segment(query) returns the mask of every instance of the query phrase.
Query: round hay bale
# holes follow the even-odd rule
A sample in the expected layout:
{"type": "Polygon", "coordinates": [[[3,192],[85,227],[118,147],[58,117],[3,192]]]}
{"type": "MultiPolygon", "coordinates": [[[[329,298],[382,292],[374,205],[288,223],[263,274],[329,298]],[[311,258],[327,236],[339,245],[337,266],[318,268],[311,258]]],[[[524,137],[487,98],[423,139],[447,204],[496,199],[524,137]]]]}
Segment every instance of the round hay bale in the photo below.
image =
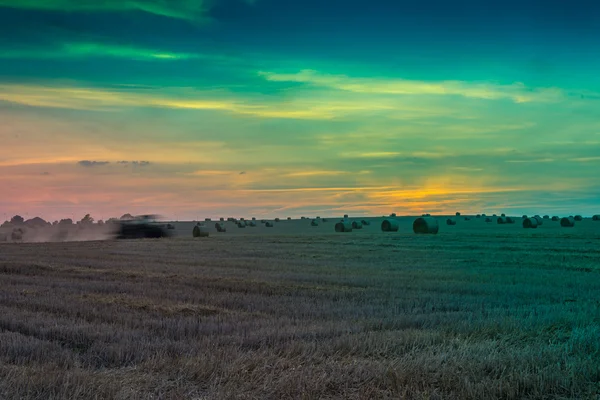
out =
{"type": "Polygon", "coordinates": [[[413,232],[416,234],[437,234],[439,229],[439,225],[437,219],[430,217],[422,217],[416,219],[413,223],[413,232]]]}
{"type": "Polygon", "coordinates": [[[592,218],[593,221],[600,221],[600,214],[596,215],[595,214],[592,218]]]}
{"type": "Polygon", "coordinates": [[[505,217],[498,217],[497,219],[497,223],[500,224],[506,224],[507,222],[505,217]]]}
{"type": "Polygon", "coordinates": [[[506,217],[506,214],[505,213],[501,213],[501,217],[506,217]]]}
{"type": "Polygon", "coordinates": [[[574,215],[574,220],[579,222],[583,220],[583,217],[580,215],[576,215],[575,217],[574,215]]]}
{"type": "Polygon", "coordinates": [[[481,214],[477,214],[476,217],[477,218],[481,218],[481,214]]]}
{"type": "Polygon", "coordinates": [[[537,221],[538,224],[536,225],[540,226],[543,225],[543,220],[539,215],[535,215],[534,217],[537,221]]]}
{"type": "Polygon", "coordinates": [[[532,217],[533,218],[525,218],[522,223],[523,227],[523,228],[530,229],[534,229],[538,227],[538,221],[536,218],[532,217]]]}
{"type": "Polygon", "coordinates": [[[344,214],[344,217],[342,218],[347,219],[349,218],[348,215],[349,214],[344,214]]]}
{"type": "Polygon", "coordinates": [[[209,232],[208,227],[207,227],[204,225],[195,225],[193,229],[193,236],[194,238],[201,237],[207,237],[209,236],[209,232]]]}
{"type": "Polygon", "coordinates": [[[486,217],[486,214],[484,213],[480,214],[483,216],[481,217],[486,217]]]}
{"type": "Polygon", "coordinates": [[[215,228],[217,231],[218,232],[226,232],[226,228],[224,223],[222,222],[217,222],[219,223],[215,223],[215,228]]]}
{"type": "Polygon", "coordinates": [[[497,217],[497,215],[495,214],[493,214],[492,217],[497,217]]]}
{"type": "Polygon", "coordinates": [[[457,215],[457,217],[461,215],[461,213],[460,212],[456,212],[455,215],[456,217],[457,215]]]}
{"type": "Polygon", "coordinates": [[[515,220],[511,217],[506,217],[506,223],[509,224],[514,224],[515,222],[515,220]]]}
{"type": "Polygon", "coordinates": [[[384,220],[381,225],[381,230],[384,232],[397,232],[399,228],[399,222],[398,220],[393,218],[389,218],[384,220]]]}
{"type": "Polygon", "coordinates": [[[485,220],[486,223],[490,223],[492,222],[492,218],[488,217],[486,217],[485,220]]]}
{"type": "Polygon", "coordinates": [[[396,217],[396,213],[391,213],[389,216],[389,217],[394,218],[396,217]]]}
{"type": "Polygon", "coordinates": [[[268,220],[265,224],[265,227],[274,227],[274,223],[269,221],[268,220]]]}
{"type": "Polygon", "coordinates": [[[549,215],[545,215],[541,218],[546,219],[550,219],[549,215]]]}
{"type": "Polygon", "coordinates": [[[526,215],[522,215],[522,219],[525,219],[529,217],[526,215]]]}
{"type": "Polygon", "coordinates": [[[246,227],[246,223],[243,221],[241,221],[237,224],[238,228],[244,228],[246,227]]]}
{"type": "Polygon", "coordinates": [[[256,221],[254,220],[251,221],[246,225],[252,227],[256,227],[257,225],[256,221]]]}
{"type": "Polygon", "coordinates": [[[450,218],[449,217],[446,221],[446,224],[452,226],[457,224],[458,223],[454,220],[450,218]]]}
{"type": "Polygon", "coordinates": [[[553,216],[551,219],[551,221],[556,221],[554,222],[559,221],[560,221],[560,218],[557,216],[553,216]]]}
{"type": "Polygon", "coordinates": [[[343,220],[335,224],[335,231],[338,232],[352,232],[352,224],[349,222],[343,220]]]}
{"type": "Polygon", "coordinates": [[[362,229],[363,225],[361,221],[353,221],[352,224],[352,228],[355,229],[362,229]]]}
{"type": "Polygon", "coordinates": [[[275,218],[274,221],[276,222],[280,222],[280,219],[279,218],[275,218]]]}
{"type": "Polygon", "coordinates": [[[319,226],[319,224],[318,220],[315,219],[311,221],[311,226],[319,226]]]}
{"type": "Polygon", "coordinates": [[[287,217],[288,222],[289,221],[293,219],[291,217],[287,217]]]}
{"type": "Polygon", "coordinates": [[[371,224],[370,221],[366,220],[362,219],[364,220],[361,220],[362,225],[365,226],[369,226],[371,224]]]}
{"type": "Polygon", "coordinates": [[[572,217],[565,217],[561,219],[560,223],[561,227],[574,227],[575,225],[575,219],[572,217]]]}
{"type": "Polygon", "coordinates": [[[254,217],[250,218],[253,220],[251,221],[256,221],[256,218],[254,217]]]}
{"type": "Polygon", "coordinates": [[[24,230],[20,228],[14,228],[11,234],[11,240],[14,241],[21,241],[23,238],[24,230]]]}
{"type": "Polygon", "coordinates": [[[224,217],[220,217],[220,221],[223,222],[224,222],[224,217]]]}
{"type": "Polygon", "coordinates": [[[205,218],[205,222],[211,222],[211,218],[205,218]]]}

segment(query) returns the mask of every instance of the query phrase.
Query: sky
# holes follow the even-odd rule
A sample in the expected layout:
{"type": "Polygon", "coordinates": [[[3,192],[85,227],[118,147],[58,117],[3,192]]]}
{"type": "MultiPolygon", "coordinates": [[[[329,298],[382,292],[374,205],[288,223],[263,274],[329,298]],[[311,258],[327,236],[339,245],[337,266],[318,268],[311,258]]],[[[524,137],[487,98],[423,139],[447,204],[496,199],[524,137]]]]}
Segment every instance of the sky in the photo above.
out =
{"type": "Polygon", "coordinates": [[[89,212],[97,219],[133,214],[159,214],[174,220],[195,220],[207,217],[280,217],[356,215],[482,213],[584,215],[600,214],[600,7],[589,1],[522,0],[488,1],[215,0],[0,0],[0,215],[0,219],[13,216],[80,219],[89,212]]]}

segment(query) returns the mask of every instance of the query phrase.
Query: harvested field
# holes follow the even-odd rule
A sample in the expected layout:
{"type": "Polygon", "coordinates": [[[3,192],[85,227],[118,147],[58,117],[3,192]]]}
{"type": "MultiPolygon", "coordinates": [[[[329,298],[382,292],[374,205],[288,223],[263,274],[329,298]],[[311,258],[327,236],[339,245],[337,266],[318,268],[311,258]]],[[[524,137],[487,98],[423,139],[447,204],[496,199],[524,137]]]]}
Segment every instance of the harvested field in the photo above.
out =
{"type": "Polygon", "coordinates": [[[50,243],[0,243],[0,398],[45,399],[69,398],[166,399],[398,398],[413,399],[597,399],[600,393],[600,249],[600,227],[588,219],[566,231],[558,223],[546,221],[538,230],[524,229],[518,224],[502,225],[460,220],[456,226],[441,224],[439,235],[413,235],[410,219],[402,220],[400,232],[381,233],[379,219],[360,231],[336,235],[333,222],[311,228],[310,221],[280,221],[271,229],[255,228],[215,234],[196,241],[183,223],[176,224],[178,237],[170,239],[50,243]]]}

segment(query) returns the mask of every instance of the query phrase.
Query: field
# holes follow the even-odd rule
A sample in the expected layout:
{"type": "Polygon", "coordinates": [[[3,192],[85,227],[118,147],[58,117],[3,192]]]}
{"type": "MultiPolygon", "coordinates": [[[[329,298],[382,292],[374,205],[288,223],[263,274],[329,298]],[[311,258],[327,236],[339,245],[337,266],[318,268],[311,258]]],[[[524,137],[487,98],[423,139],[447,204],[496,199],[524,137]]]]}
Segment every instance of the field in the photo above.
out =
{"type": "Polygon", "coordinates": [[[238,228],[228,222],[228,232],[200,239],[191,238],[192,223],[176,223],[176,237],[168,239],[42,243],[0,243],[0,399],[257,399],[316,398],[371,399],[600,399],[600,223],[587,219],[572,228],[560,228],[558,222],[546,221],[539,229],[524,229],[519,225],[487,224],[481,220],[460,221],[456,227],[442,224],[439,235],[414,235],[410,229],[412,219],[403,217],[400,232],[382,233],[379,219],[359,231],[334,234],[334,220],[312,228],[309,220],[281,221],[272,228],[238,228]]]}

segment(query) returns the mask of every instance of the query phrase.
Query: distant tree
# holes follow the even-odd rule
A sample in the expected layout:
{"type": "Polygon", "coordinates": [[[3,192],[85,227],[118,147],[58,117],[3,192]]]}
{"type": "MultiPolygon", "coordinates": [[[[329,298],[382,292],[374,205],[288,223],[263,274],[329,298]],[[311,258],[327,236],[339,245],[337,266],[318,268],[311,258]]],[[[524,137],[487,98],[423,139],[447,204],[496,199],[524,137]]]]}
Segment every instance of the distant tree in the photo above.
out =
{"type": "Polygon", "coordinates": [[[97,223],[99,225],[104,225],[104,221],[102,220],[98,220],[97,223]]]}
{"type": "Polygon", "coordinates": [[[86,214],[82,219],[80,222],[82,224],[91,224],[95,221],[94,220],[90,215],[91,214],[86,214]]]}
{"type": "Polygon", "coordinates": [[[126,220],[133,219],[135,218],[130,214],[128,213],[123,215],[119,218],[122,220],[126,220]]]}
{"type": "Polygon", "coordinates": [[[59,223],[59,225],[72,225],[73,223],[72,219],[61,219],[59,223]]]}
{"type": "Polygon", "coordinates": [[[15,216],[11,218],[11,224],[19,225],[24,223],[24,218],[18,215],[15,215],[15,216]]]}

